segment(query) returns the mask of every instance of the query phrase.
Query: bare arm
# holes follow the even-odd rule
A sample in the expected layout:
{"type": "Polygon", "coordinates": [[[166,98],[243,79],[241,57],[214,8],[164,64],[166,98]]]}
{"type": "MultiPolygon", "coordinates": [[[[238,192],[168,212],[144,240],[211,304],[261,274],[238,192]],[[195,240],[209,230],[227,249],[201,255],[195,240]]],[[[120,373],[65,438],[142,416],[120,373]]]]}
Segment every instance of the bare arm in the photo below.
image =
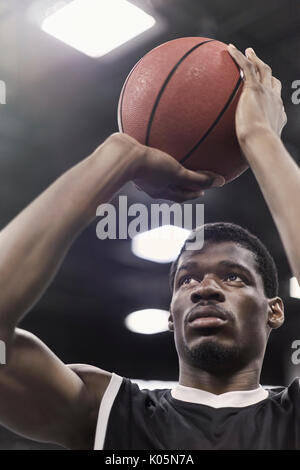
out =
{"type": "Polygon", "coordinates": [[[231,46],[228,50],[243,70],[245,75],[244,89],[241,96],[236,115],[236,130],[242,150],[252,169],[262,191],[280,235],[292,270],[300,284],[300,246],[299,242],[300,224],[300,170],[284,146],[280,138],[281,131],[286,123],[286,116],[281,98],[281,83],[273,77],[270,67],[262,62],[250,48],[246,50],[247,57],[231,46]]]}
{"type": "Polygon", "coordinates": [[[102,397],[110,381],[111,373],[95,367],[79,365],[67,366],[59,360],[47,346],[34,335],[26,331],[16,328],[11,341],[9,358],[6,365],[2,365],[0,371],[0,423],[6,427],[28,438],[40,441],[55,443],[70,449],[92,449],[94,440],[98,411],[102,397]]]}
{"type": "Polygon", "coordinates": [[[299,242],[300,224],[300,210],[298,201],[300,200],[300,169],[288,153],[279,137],[266,131],[254,133],[247,139],[243,148],[245,153],[263,193],[265,199],[269,207],[278,230],[290,264],[291,268],[300,285],[300,246],[299,242]],[[258,154],[263,155],[264,158],[257,159],[258,154]]]}
{"type": "Polygon", "coordinates": [[[202,192],[203,187],[207,187],[211,180],[208,176],[187,170],[172,158],[160,151],[142,146],[126,135],[116,134],[109,138],[90,156],[64,174],[16,217],[0,234],[0,332],[8,329],[12,332],[13,328],[24,314],[40,296],[53,277],[72,242],[81,231],[86,226],[95,218],[97,205],[108,201],[123,184],[131,179],[135,179],[152,196],[181,201],[199,196],[202,192]]]}
{"type": "Polygon", "coordinates": [[[144,147],[126,135],[114,134],[107,139],[94,153],[64,174],[16,217],[0,234],[0,339],[5,341],[7,348],[7,364],[0,367],[0,422],[11,429],[34,439],[53,442],[72,448],[92,448],[98,408],[111,377],[110,373],[90,366],[86,370],[66,366],[35,336],[17,328],[18,322],[42,294],[51,281],[74,239],[95,217],[97,205],[107,202],[124,183],[133,179],[152,196],[181,201],[199,196],[204,188],[212,184],[212,178],[206,174],[198,174],[184,168],[171,157],[157,150],[144,147]]]}

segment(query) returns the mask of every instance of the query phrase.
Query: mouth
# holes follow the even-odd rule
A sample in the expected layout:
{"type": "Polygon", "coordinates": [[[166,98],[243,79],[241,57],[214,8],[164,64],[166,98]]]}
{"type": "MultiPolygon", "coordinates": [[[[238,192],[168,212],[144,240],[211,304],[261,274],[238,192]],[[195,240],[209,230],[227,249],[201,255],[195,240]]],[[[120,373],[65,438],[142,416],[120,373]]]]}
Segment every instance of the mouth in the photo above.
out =
{"type": "Polygon", "coordinates": [[[212,306],[203,306],[205,307],[200,307],[189,314],[187,324],[192,328],[215,328],[223,326],[228,320],[227,316],[224,312],[217,308],[212,306]]]}

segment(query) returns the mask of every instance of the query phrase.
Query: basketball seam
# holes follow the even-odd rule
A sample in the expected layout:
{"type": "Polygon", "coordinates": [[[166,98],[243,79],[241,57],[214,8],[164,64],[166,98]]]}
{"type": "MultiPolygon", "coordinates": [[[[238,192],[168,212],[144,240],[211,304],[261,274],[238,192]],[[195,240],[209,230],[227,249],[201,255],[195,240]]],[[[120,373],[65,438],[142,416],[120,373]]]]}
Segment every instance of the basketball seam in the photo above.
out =
{"type": "Polygon", "coordinates": [[[240,84],[242,80],[241,76],[240,76],[231,94],[223,108],[215,120],[209,128],[204,134],[198,142],[194,146],[183,158],[179,160],[181,164],[182,163],[186,162],[186,161],[192,154],[203,142],[208,136],[218,123],[221,119],[232,102],[239,88],[240,84]]]}
{"type": "Polygon", "coordinates": [[[181,63],[196,49],[202,45],[207,43],[210,42],[215,41],[214,39],[210,39],[202,42],[194,46],[184,54],[181,58],[175,65],[169,73],[162,86],[157,96],[151,112],[147,128],[145,144],[149,146],[150,134],[152,125],[155,113],[158,106],[159,102],[166,87],[171,78],[181,63]]]}

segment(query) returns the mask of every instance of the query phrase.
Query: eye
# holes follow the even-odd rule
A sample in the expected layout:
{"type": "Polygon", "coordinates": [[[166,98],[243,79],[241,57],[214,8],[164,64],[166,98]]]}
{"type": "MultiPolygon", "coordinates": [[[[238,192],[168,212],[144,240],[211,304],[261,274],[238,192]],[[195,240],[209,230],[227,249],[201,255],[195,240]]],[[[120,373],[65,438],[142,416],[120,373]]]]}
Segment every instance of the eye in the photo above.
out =
{"type": "Polygon", "coordinates": [[[236,281],[243,282],[245,281],[237,274],[235,273],[228,273],[224,278],[224,280],[228,280],[232,282],[236,281]]]}
{"type": "Polygon", "coordinates": [[[179,283],[179,287],[180,286],[184,284],[189,284],[189,280],[190,282],[192,278],[191,275],[186,275],[184,276],[180,279],[178,285],[179,283]]]}

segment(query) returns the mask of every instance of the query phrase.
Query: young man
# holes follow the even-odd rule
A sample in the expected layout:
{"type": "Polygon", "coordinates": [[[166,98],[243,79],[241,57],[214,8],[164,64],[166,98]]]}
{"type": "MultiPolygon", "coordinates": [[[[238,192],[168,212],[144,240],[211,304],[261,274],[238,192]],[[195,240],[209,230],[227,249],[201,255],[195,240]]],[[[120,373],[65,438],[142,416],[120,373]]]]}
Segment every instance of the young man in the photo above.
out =
{"type": "MultiPolygon", "coordinates": [[[[184,168],[171,157],[157,150],[144,147],[126,135],[113,134],[90,156],[64,174],[11,222],[0,234],[0,338],[7,343],[8,363],[0,368],[0,420],[3,425],[30,438],[57,443],[70,449],[135,449],[268,448],[299,447],[300,405],[299,380],[292,383],[293,389],[269,394],[258,385],[260,369],[269,331],[283,322],[283,304],[275,291],[266,287],[266,274],[254,249],[255,241],[240,231],[245,243],[226,237],[215,242],[212,235],[200,252],[182,252],[176,267],[169,326],[174,332],[180,363],[179,386],[172,391],[140,391],[129,380],[92,366],[65,365],[35,336],[17,328],[18,322],[42,294],[51,281],[74,239],[94,218],[98,204],[108,201],[126,181],[132,180],[153,197],[182,201],[198,197],[209,186],[222,184],[222,178],[213,179],[207,172],[195,173],[184,168]]],[[[271,69],[260,60],[250,48],[246,52],[247,57],[230,45],[229,52],[244,71],[244,87],[236,113],[236,129],[241,148],[258,181],[275,221],[295,276],[300,280],[300,247],[298,240],[300,221],[298,201],[300,193],[300,171],[279,139],[286,118],[280,95],[282,85],[272,75],[271,69]]]]}

